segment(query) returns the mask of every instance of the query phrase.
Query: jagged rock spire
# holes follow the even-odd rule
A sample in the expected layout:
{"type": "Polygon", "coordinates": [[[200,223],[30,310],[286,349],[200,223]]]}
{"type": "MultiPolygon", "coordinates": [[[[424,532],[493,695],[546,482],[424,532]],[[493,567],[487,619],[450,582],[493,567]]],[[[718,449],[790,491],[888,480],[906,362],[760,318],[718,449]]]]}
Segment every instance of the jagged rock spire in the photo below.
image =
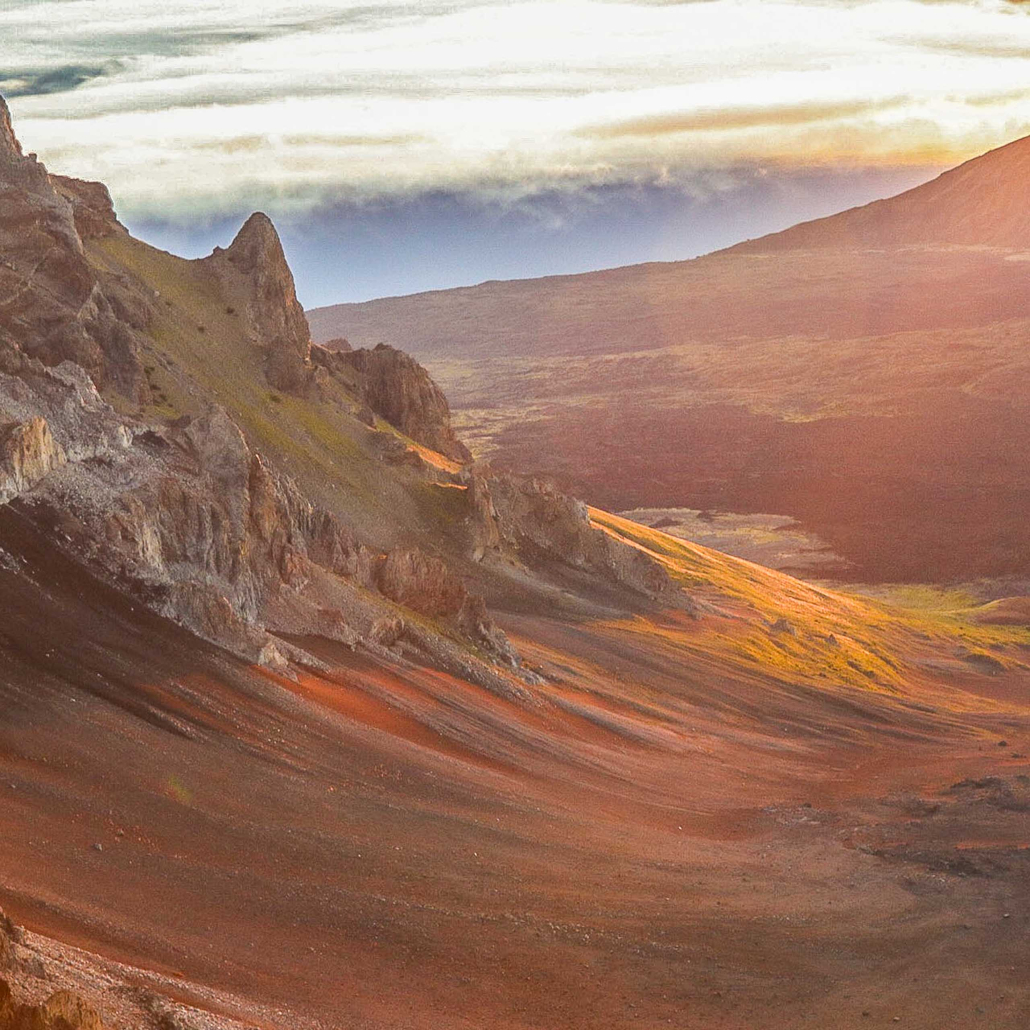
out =
{"type": "Polygon", "coordinates": [[[225,250],[217,249],[209,260],[220,273],[233,279],[237,287],[246,297],[253,335],[265,352],[265,373],[270,384],[286,391],[299,391],[307,381],[310,346],[310,333],[306,317],[296,295],[295,284],[276,229],[266,213],[256,212],[249,217],[229,247],[225,250]]]}
{"type": "Polygon", "coordinates": [[[228,249],[224,251],[226,258],[242,271],[250,272],[262,267],[286,266],[287,274],[289,271],[279,236],[270,218],[262,212],[255,212],[247,220],[239,231],[228,249]]]}

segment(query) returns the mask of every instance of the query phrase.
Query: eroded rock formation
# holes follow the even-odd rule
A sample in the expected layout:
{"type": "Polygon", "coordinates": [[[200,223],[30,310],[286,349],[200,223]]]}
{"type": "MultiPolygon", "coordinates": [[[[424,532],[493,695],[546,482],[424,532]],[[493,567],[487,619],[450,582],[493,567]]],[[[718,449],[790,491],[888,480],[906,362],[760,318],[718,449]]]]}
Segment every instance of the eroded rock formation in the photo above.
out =
{"type": "Polygon", "coordinates": [[[478,470],[468,470],[465,474],[470,510],[468,529],[470,550],[473,558],[479,560],[490,554],[512,553],[530,567],[540,568],[557,563],[596,574],[652,598],[666,597],[673,592],[673,586],[664,567],[651,556],[627,543],[616,539],[591,523],[588,508],[583,502],[564,494],[548,481],[508,474],[489,476],[478,470]]]}
{"type": "Polygon", "coordinates": [[[59,189],[33,154],[25,155],[13,132],[6,103],[0,98],[0,273],[0,329],[15,338],[24,352],[51,366],[69,360],[85,368],[100,386],[110,385],[133,402],[146,400],[147,389],[139,354],[138,334],[146,320],[146,299],[141,297],[130,302],[123,289],[95,271],[86,257],[78,225],[88,232],[102,231],[101,224],[110,225],[113,214],[106,191],[96,185],[61,178],[59,189]]]}
{"type": "Polygon", "coordinates": [[[297,299],[293,277],[286,260],[278,234],[268,216],[259,212],[250,217],[227,249],[217,248],[207,261],[214,272],[225,281],[230,291],[241,298],[255,343],[262,350],[266,378],[273,387],[289,392],[299,392],[307,384],[309,377],[310,334],[303,310],[297,299]]]}
{"type": "Polygon", "coordinates": [[[15,1000],[9,984],[0,978],[0,1030],[104,1030],[104,1024],[98,1012],[78,995],[68,991],[57,991],[39,1005],[18,1004],[15,1000]]]}
{"type": "Polygon", "coordinates": [[[452,427],[450,409],[445,396],[424,367],[406,353],[385,344],[380,344],[373,349],[346,350],[312,347],[312,359],[340,375],[372,411],[416,442],[460,462],[468,462],[471,458],[469,451],[457,438],[452,427]]]}
{"type": "Polygon", "coordinates": [[[47,422],[41,417],[37,416],[25,422],[0,425],[0,504],[28,490],[52,471],[67,462],[67,456],[63,448],[54,440],[47,422]]]}
{"type": "MultiPolygon", "coordinates": [[[[411,549],[380,555],[359,542],[334,515],[309,503],[294,483],[250,448],[240,430],[222,408],[159,432],[136,425],[125,428],[123,446],[97,452],[93,461],[60,461],[61,444],[50,437],[42,418],[15,435],[31,459],[22,461],[22,496],[44,517],[59,526],[74,548],[121,583],[128,583],[151,606],[207,638],[267,664],[283,664],[283,648],[267,632],[304,633],[316,627],[348,643],[367,635],[375,622],[396,612],[394,604],[437,621],[442,628],[474,640],[510,665],[510,655],[483,610],[444,563],[411,549]]],[[[91,400],[98,423],[118,418],[96,395],[91,400]]]]}

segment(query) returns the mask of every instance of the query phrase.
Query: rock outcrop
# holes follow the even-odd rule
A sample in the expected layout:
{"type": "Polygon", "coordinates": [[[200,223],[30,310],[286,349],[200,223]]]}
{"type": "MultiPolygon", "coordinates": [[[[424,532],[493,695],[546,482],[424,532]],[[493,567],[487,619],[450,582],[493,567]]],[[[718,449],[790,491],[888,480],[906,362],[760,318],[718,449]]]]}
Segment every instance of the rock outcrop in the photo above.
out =
{"type": "Polygon", "coordinates": [[[300,392],[309,381],[310,334],[306,318],[297,298],[294,281],[277,232],[268,215],[258,212],[250,217],[227,249],[217,248],[207,260],[213,271],[223,279],[230,291],[241,298],[255,344],[263,353],[265,375],[270,385],[287,392],[300,392]]]}
{"type": "Polygon", "coordinates": [[[104,1030],[104,1024],[98,1012],[80,997],[72,992],[62,990],[54,993],[40,1005],[17,1004],[9,984],[0,978],[0,1030],[104,1030]]]}
{"type": "MultiPolygon", "coordinates": [[[[19,1003],[16,999],[10,982],[0,977],[0,1030],[104,1030],[104,1025],[98,1012],[79,996],[67,990],[54,991],[42,1004],[19,1003]]],[[[0,908],[0,971],[9,977],[30,964],[18,959],[18,948],[23,942],[23,935],[0,908]]]]}
{"type": "Polygon", "coordinates": [[[54,469],[66,463],[67,456],[63,448],[54,440],[48,424],[44,418],[37,416],[26,422],[0,425],[0,503],[4,503],[30,489],[54,469]]]}
{"type": "Polygon", "coordinates": [[[269,632],[303,635],[316,632],[351,645],[370,636],[375,624],[410,613],[435,623],[438,640],[428,625],[407,636],[421,649],[453,665],[458,659],[446,636],[471,642],[493,661],[509,667],[518,663],[502,634],[492,624],[482,604],[442,562],[410,548],[384,555],[364,545],[333,514],[310,503],[293,482],[258,455],[222,408],[162,429],[120,417],[101,397],[83,370],[69,363],[50,369],[11,346],[0,350],[0,503],[16,499],[95,570],[134,594],[149,607],[251,660],[274,665],[284,664],[287,648],[269,632]]]}
{"type": "Polygon", "coordinates": [[[135,305],[126,305],[124,297],[111,295],[106,281],[93,269],[85,254],[78,226],[97,232],[100,222],[108,220],[107,207],[96,186],[65,179],[60,190],[34,155],[25,155],[13,132],[6,103],[0,97],[0,254],[0,329],[15,337],[24,352],[54,366],[68,359],[85,368],[101,388],[112,387],[132,401],[143,402],[148,393],[139,354],[139,326],[123,318],[127,306],[144,313],[147,304],[141,297],[135,305]]]}
{"type": "Polygon", "coordinates": [[[0,908],[0,971],[10,969],[17,962],[16,948],[21,932],[0,908]]]}
{"type": "MultiPolygon", "coordinates": [[[[205,261],[221,281],[228,295],[238,299],[242,316],[247,320],[250,336],[261,358],[267,383],[280,391],[304,395],[318,390],[327,377],[334,378],[359,400],[362,420],[372,425],[375,414],[418,443],[458,461],[467,462],[472,457],[453,432],[448,401],[426,370],[409,355],[383,344],[372,350],[353,351],[345,339],[334,340],[331,348],[311,345],[307,320],[296,296],[295,284],[275,228],[266,215],[257,212],[248,219],[228,249],[217,248],[205,261]]],[[[95,209],[102,207],[101,198],[95,197],[95,209]]]]}
{"type": "Polygon", "coordinates": [[[251,450],[239,429],[223,409],[139,441],[118,463],[116,476],[106,467],[81,466],[52,477],[39,501],[51,504],[78,550],[93,551],[97,559],[122,582],[131,582],[153,607],[202,635],[257,660],[278,661],[277,648],[266,632],[303,633],[316,626],[336,626],[330,635],[347,642],[367,634],[377,620],[396,613],[394,605],[425,616],[489,649],[495,647],[506,665],[510,657],[483,611],[444,563],[411,550],[379,555],[362,544],[330,513],[309,503],[294,483],[251,450]]]}
{"type": "Polygon", "coordinates": [[[214,1030],[243,1030],[249,1023],[192,1009],[175,1000],[181,981],[166,980],[164,984],[141,985],[140,971],[128,966],[116,966],[97,955],[38,934],[27,934],[9,920],[0,909],[0,1030],[125,1030],[197,1030],[201,1026],[214,1030]],[[169,993],[159,993],[162,985],[169,993]]]}
{"type": "Polygon", "coordinates": [[[517,658],[505,636],[492,622],[481,597],[470,592],[460,577],[453,573],[444,561],[415,549],[397,549],[381,557],[376,564],[374,574],[376,586],[383,595],[413,611],[433,619],[445,619],[464,635],[513,666],[517,666],[517,658]]]}
{"type": "Polygon", "coordinates": [[[377,587],[388,598],[417,612],[433,617],[454,617],[460,613],[468,600],[468,593],[460,578],[452,574],[443,561],[427,555],[416,549],[399,549],[384,555],[376,565],[375,576],[377,587]]]}
{"type": "Polygon", "coordinates": [[[592,573],[651,598],[670,597],[674,592],[673,585],[664,567],[647,553],[611,536],[591,523],[588,507],[583,502],[564,494],[548,481],[508,474],[489,476],[478,470],[468,470],[464,477],[469,499],[468,539],[472,557],[479,560],[491,553],[513,554],[530,568],[543,569],[558,564],[592,573]]]}
{"type": "Polygon", "coordinates": [[[483,607],[441,560],[424,558],[411,549],[384,555],[362,544],[333,514],[310,503],[292,481],[255,452],[228,413],[219,409],[163,427],[120,415],[104,401],[90,377],[71,361],[49,368],[0,333],[0,504],[16,500],[93,568],[153,608],[204,637],[255,661],[282,665],[285,647],[269,631],[304,635],[314,631],[350,644],[367,638],[376,622],[413,613],[436,623],[439,641],[423,626],[417,645],[457,661],[444,636],[468,641],[505,667],[516,663],[503,635],[495,630],[483,607]]]}
{"type": "Polygon", "coordinates": [[[99,239],[115,235],[126,235],[127,231],[117,218],[110,192],[103,183],[76,179],[52,174],[49,179],[57,192],[71,203],[75,227],[82,240],[99,239]]]}
{"type": "Polygon", "coordinates": [[[445,396],[424,367],[406,353],[385,344],[380,344],[373,349],[338,350],[316,347],[311,349],[313,360],[344,376],[345,381],[372,411],[416,442],[460,462],[468,462],[471,458],[469,451],[457,438],[452,428],[450,408],[445,396]]]}

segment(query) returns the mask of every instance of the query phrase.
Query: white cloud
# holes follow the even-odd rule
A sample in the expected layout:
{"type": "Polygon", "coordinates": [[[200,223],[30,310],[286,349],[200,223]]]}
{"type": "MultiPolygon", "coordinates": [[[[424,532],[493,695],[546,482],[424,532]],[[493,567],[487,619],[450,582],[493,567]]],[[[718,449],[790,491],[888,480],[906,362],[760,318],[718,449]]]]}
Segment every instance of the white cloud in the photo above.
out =
{"type": "Polygon", "coordinates": [[[933,3],[917,0],[714,0],[681,4],[667,0],[452,0],[282,3],[271,0],[184,0],[171,8],[154,0],[11,0],[0,12],[5,64],[0,71],[24,143],[58,171],[107,181],[121,208],[134,214],[217,211],[261,204],[306,206],[328,197],[359,199],[438,189],[474,190],[515,195],[538,188],[606,181],[690,180],[699,169],[763,165],[938,163],[964,157],[1030,129],[1025,111],[1030,69],[1030,16],[1004,0],[933,3]]]}

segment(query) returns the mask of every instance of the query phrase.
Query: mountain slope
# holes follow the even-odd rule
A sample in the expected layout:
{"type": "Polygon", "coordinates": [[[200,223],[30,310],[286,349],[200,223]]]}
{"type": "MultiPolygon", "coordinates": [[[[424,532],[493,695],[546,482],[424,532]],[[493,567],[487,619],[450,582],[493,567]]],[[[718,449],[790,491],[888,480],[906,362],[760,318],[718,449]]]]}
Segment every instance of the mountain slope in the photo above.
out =
{"type": "Polygon", "coordinates": [[[310,311],[315,338],[346,337],[356,346],[382,340],[406,348],[425,362],[451,398],[460,427],[476,452],[502,466],[537,468],[602,507],[715,509],[793,515],[843,559],[842,574],[867,579],[946,580],[1030,573],[1030,536],[1017,517],[1030,489],[1026,398],[1019,385],[1030,371],[1030,263],[1025,259],[1030,206],[1026,171],[1030,142],[1024,139],[971,162],[903,195],[695,260],[635,266],[584,275],[500,283],[310,311]]]}
{"type": "Polygon", "coordinates": [[[1025,250],[1030,239],[1030,136],[1013,142],[948,171],[932,181],[893,198],[877,202],[827,218],[812,221],[740,246],[744,249],[755,251],[825,247],[894,247],[898,245],[973,246],[1025,250]]]}
{"type": "Polygon", "coordinates": [[[316,309],[307,313],[316,340],[342,336],[362,347],[383,340],[412,348],[423,358],[629,351],[684,342],[694,336],[715,338],[831,331],[836,326],[850,333],[872,334],[884,328],[911,329],[990,321],[1026,312],[1026,270],[967,255],[936,254],[931,268],[925,258],[861,254],[867,248],[986,247],[1023,252],[1030,236],[1030,136],[986,154],[898,196],[807,223],[694,260],[629,266],[594,273],[508,281],[316,309]],[[915,291],[917,284],[933,292],[933,302],[911,303],[917,294],[881,313],[884,292],[915,291]],[[839,249],[843,254],[820,254],[826,266],[782,252],[839,249]],[[968,275],[979,273],[981,294],[959,289],[968,275]],[[744,255],[775,254],[784,267],[744,259],[744,255]],[[842,279],[854,279],[854,293],[840,289],[842,279]]]}
{"type": "MultiPolygon", "coordinates": [[[[1028,997],[1018,971],[1023,937],[1002,915],[1023,910],[1026,760],[1010,756],[1030,738],[1018,629],[981,631],[948,618],[910,616],[845,599],[649,533],[641,537],[721,610],[696,621],[675,616],[576,621],[525,612],[504,617],[513,641],[546,679],[527,706],[395,656],[376,657],[309,636],[299,642],[325,664],[277,676],[243,663],[140,609],[67,560],[19,512],[0,508],[2,610],[0,763],[7,797],[0,820],[0,899],[31,930],[86,947],[100,959],[75,958],[76,986],[117,1027],[158,1026],[132,1003],[153,996],[193,1007],[179,1018],[229,1017],[266,1026],[614,1026],[632,1018],[658,1024],[688,1012],[704,1025],[822,1026],[867,1012],[925,1029],[979,1009],[992,1027],[1017,1030],[1028,997]],[[998,656],[995,676],[952,652],[958,640],[998,656]],[[112,983],[108,961],[128,963],[112,983]]],[[[18,974],[36,992],[55,984],[18,974]]],[[[598,515],[613,533],[628,527],[598,515]]],[[[63,968],[48,955],[50,977],[63,968]]]]}
{"type": "Polygon", "coordinates": [[[1030,630],[995,610],[914,612],[800,582],[584,505],[543,479],[464,464],[441,394],[414,361],[389,349],[335,355],[311,346],[273,226],[255,215],[230,247],[196,263],[156,251],[123,231],[101,186],[53,178],[9,139],[0,150],[0,239],[6,302],[0,299],[0,902],[27,933],[0,916],[0,1026],[83,1030],[362,1027],[509,1028],[697,1025],[814,1028],[872,1018],[930,1029],[960,1018],[1020,1029],[1030,996],[1022,971],[1026,914],[1030,630]]]}

